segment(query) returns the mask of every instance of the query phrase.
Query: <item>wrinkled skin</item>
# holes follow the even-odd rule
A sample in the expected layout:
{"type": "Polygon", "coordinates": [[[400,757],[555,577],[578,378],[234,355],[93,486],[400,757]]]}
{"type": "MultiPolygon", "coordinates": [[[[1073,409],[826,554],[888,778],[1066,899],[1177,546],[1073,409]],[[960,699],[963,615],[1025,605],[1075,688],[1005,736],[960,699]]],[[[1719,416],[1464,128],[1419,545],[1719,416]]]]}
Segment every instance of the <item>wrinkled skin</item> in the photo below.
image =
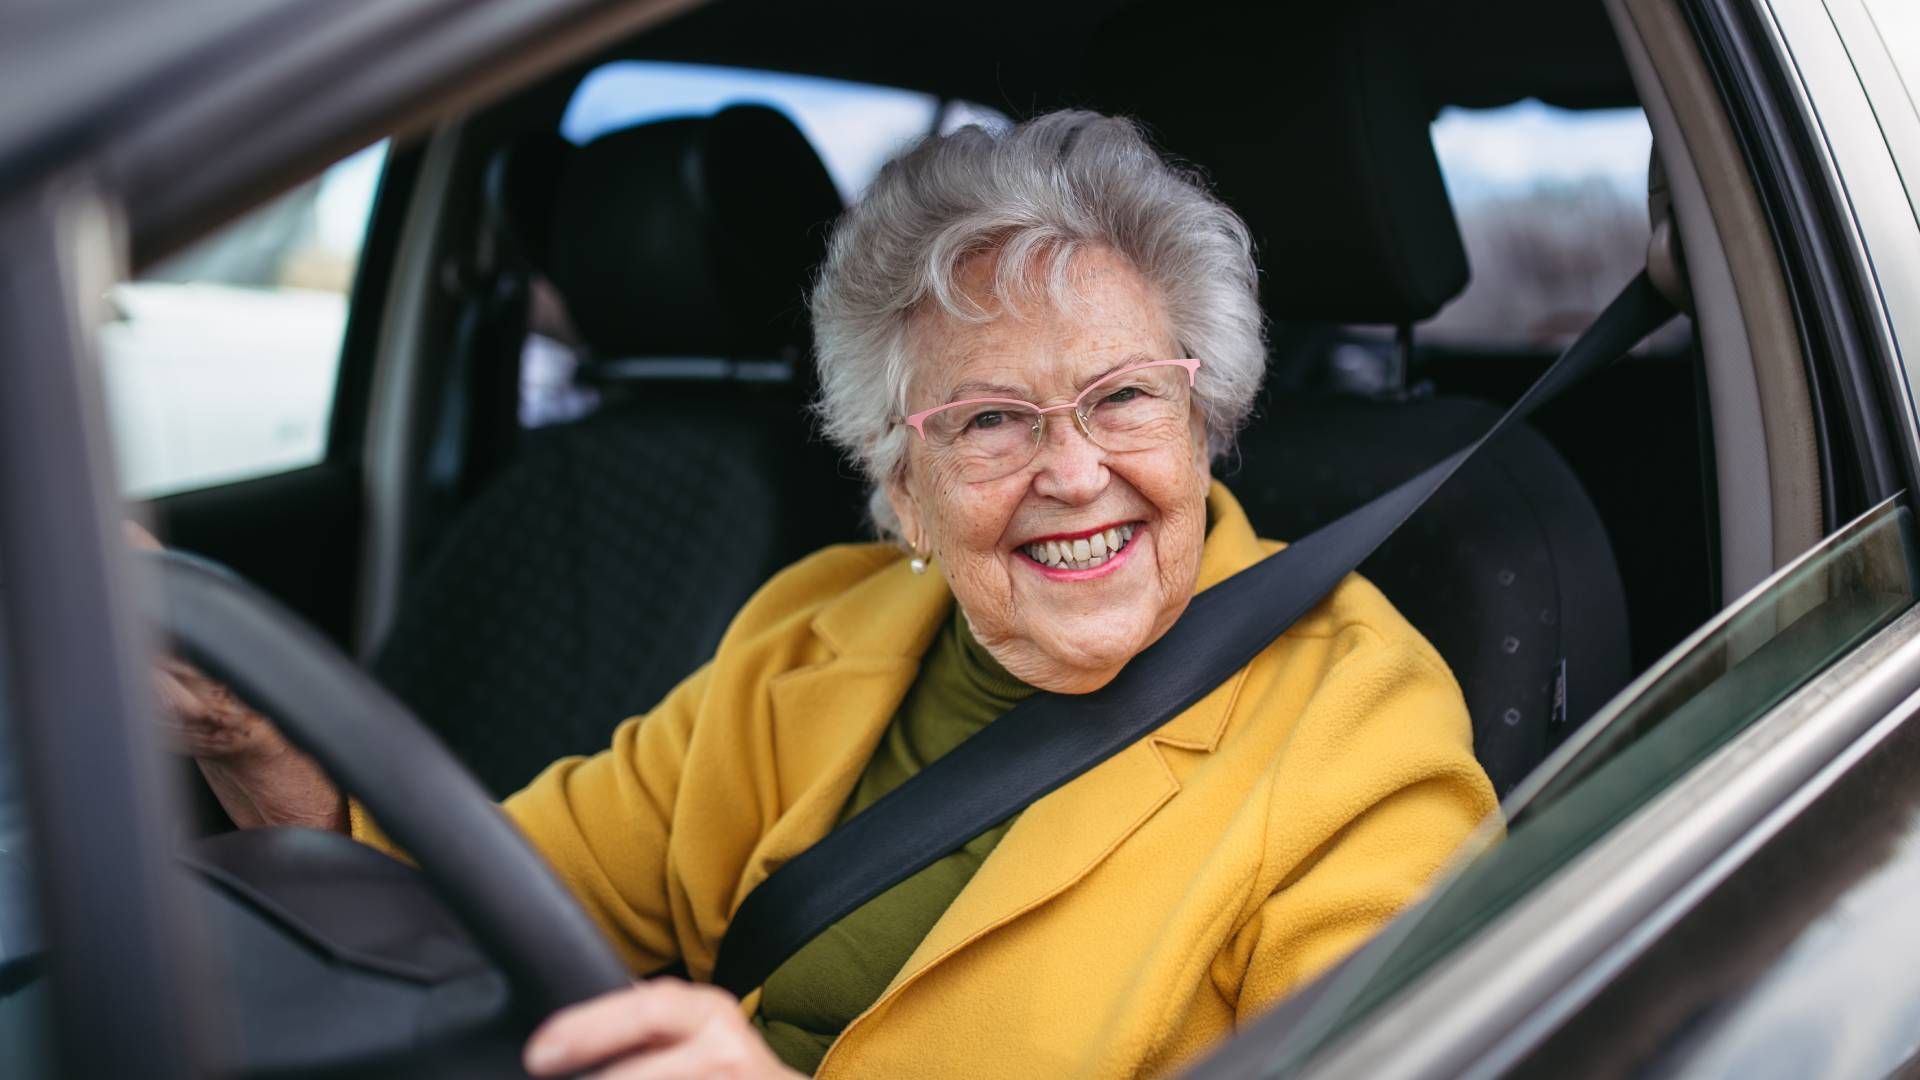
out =
{"type": "MultiPolygon", "coordinates": [[[[297,826],[345,832],[347,824],[345,800],[315,761],[291,746],[267,719],[245,703],[228,687],[181,660],[163,656],[152,675],[160,706],[162,734],[174,752],[190,755],[236,827],[297,826]]],[[[152,550],[160,548],[157,539],[130,522],[125,529],[131,546],[152,550]]]]}
{"type": "MultiPolygon", "coordinates": [[[[1159,638],[1185,610],[1198,575],[1210,473],[1202,418],[1196,408],[1186,438],[1173,438],[1160,448],[1115,454],[1093,445],[1064,412],[1050,415],[1039,452],[1025,468],[997,481],[969,484],[928,442],[912,437],[904,468],[887,490],[909,544],[933,555],[933,566],[944,574],[976,637],[1008,671],[1036,688],[1063,693],[1087,693],[1109,682],[1128,660],[1159,638]],[[1091,580],[1061,581],[1042,573],[1018,549],[1037,537],[1076,532],[1118,522],[1139,522],[1130,556],[1110,574],[1091,580]]],[[[960,282],[977,304],[999,316],[982,324],[926,314],[917,330],[917,371],[908,397],[911,412],[967,397],[996,396],[995,385],[1042,406],[1066,402],[1103,373],[1131,362],[1182,357],[1168,329],[1162,302],[1123,258],[1099,248],[1078,255],[1070,269],[1079,302],[1066,311],[1031,302],[1007,313],[987,291],[994,272],[993,254],[977,255],[961,267],[960,282]]]]}

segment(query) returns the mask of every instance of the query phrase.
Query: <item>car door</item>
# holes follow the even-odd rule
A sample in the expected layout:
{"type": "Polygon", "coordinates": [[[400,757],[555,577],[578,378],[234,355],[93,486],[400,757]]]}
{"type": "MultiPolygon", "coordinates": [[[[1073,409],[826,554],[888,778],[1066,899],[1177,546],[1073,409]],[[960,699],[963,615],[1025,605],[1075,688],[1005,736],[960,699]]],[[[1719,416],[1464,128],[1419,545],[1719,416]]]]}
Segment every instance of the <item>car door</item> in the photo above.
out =
{"type": "MultiPolygon", "coordinates": [[[[1524,1062],[1555,1074],[1609,1075],[1594,1053],[1572,1054],[1547,1038],[1567,1025],[1594,1026],[1584,1010],[1624,969],[1661,949],[1662,938],[1747,856],[1862,755],[1920,714],[1920,581],[1920,554],[1912,511],[1901,497],[1869,511],[1721,613],[1641,677],[1552,756],[1505,804],[1505,830],[1495,823],[1436,892],[1322,982],[1270,1017],[1197,1075],[1459,1076],[1500,1074],[1524,1062]]],[[[1634,1003],[1650,1014],[1667,998],[1648,993],[1634,1003]]],[[[1638,1041],[1618,1030],[1604,1043],[1638,1041]]]]}

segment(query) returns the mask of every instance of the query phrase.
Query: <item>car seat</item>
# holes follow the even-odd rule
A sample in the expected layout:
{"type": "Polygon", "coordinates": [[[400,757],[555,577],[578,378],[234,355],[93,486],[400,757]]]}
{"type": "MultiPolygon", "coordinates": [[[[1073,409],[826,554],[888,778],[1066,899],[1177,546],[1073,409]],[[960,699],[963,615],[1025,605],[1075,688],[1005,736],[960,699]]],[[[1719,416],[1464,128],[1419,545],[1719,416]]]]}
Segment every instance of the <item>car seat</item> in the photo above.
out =
{"type": "MultiPolygon", "coordinates": [[[[1167,150],[1196,164],[1249,225],[1261,257],[1263,308],[1277,324],[1386,325],[1410,344],[1414,327],[1463,290],[1469,265],[1429,134],[1433,113],[1392,5],[1356,4],[1268,11],[1285,32],[1255,33],[1241,6],[1205,5],[1173,29],[1136,12],[1102,28],[1089,75],[1096,99],[1141,117],[1167,150]],[[1204,54],[1205,66],[1151,63],[1151,57],[1204,54]]],[[[1523,426],[1487,450],[1360,569],[1440,651],[1460,682],[1472,717],[1476,754],[1501,795],[1510,790],[1568,730],[1607,701],[1630,677],[1630,655],[1624,589],[1602,519],[1572,469],[1539,433],[1523,426]]],[[[1445,457],[1489,429],[1502,410],[1482,401],[1406,394],[1403,369],[1376,398],[1275,392],[1241,435],[1238,457],[1218,469],[1262,535],[1284,539],[1301,536],[1445,457]]]]}
{"type": "Polygon", "coordinates": [[[558,756],[602,750],[619,720],[650,708],[712,653],[731,616],[774,571],[822,544],[855,537],[865,499],[830,449],[812,434],[805,410],[810,388],[804,290],[841,200],[816,152],[789,119],[769,108],[737,105],[710,116],[669,119],[614,132],[578,148],[547,137],[519,142],[494,163],[492,191],[515,247],[558,289],[585,345],[580,376],[598,389],[605,404],[586,419],[527,433],[515,458],[454,518],[403,592],[398,616],[371,665],[376,675],[432,727],[497,796],[516,789],[558,756]]]}

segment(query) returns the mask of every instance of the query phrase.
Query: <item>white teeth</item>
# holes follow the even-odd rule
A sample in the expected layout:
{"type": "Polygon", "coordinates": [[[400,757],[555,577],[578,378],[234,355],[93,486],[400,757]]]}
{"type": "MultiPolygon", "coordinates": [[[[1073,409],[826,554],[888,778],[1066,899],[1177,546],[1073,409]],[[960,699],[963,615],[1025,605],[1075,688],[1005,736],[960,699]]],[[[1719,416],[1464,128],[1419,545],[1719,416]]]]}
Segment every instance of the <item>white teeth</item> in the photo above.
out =
{"type": "Polygon", "coordinates": [[[1041,564],[1060,569],[1083,570],[1099,566],[1113,557],[1130,541],[1136,530],[1135,525],[1122,525],[1072,541],[1052,540],[1026,545],[1023,549],[1030,557],[1041,564]]]}

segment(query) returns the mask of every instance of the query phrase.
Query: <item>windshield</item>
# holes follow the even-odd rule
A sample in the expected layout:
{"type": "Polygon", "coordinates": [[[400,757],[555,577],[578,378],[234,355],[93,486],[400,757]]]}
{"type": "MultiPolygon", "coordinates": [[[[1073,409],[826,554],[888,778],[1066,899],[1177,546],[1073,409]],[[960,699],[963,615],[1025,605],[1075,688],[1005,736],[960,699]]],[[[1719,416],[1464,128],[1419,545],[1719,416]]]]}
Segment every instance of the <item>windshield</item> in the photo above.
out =
{"type": "Polygon", "coordinates": [[[1337,974],[1289,1030],[1271,1058],[1270,1075],[1289,1074],[1449,958],[1629,817],[1832,663],[1914,604],[1920,576],[1911,511],[1892,499],[1833,535],[1703,627],[1624,691],[1516,790],[1504,808],[1509,831],[1504,842],[1483,844],[1427,901],[1397,922],[1337,974]]]}

